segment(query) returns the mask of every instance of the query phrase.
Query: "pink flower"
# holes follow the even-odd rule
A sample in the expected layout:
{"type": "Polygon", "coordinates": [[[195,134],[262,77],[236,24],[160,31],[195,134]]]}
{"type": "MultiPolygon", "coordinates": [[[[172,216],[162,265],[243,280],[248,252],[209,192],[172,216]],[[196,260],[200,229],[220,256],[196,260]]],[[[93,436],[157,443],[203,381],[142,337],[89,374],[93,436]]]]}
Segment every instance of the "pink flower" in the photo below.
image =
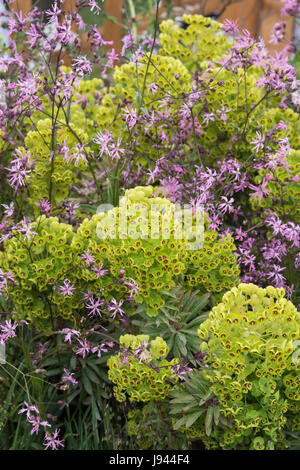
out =
{"type": "Polygon", "coordinates": [[[129,279],[131,280],[123,283],[129,288],[129,293],[128,291],[129,297],[129,299],[132,299],[138,295],[140,291],[139,285],[133,279],[129,279]]]}
{"type": "Polygon", "coordinates": [[[0,204],[5,208],[4,214],[8,217],[12,216],[14,212],[14,203],[12,202],[8,205],[4,204],[0,204]]]}
{"type": "Polygon", "coordinates": [[[96,266],[96,265],[92,267],[92,271],[96,272],[95,273],[94,277],[98,279],[100,277],[104,277],[108,270],[104,269],[103,268],[103,263],[98,263],[98,266],[96,266]]]}
{"type": "Polygon", "coordinates": [[[155,94],[157,92],[158,88],[157,84],[154,83],[150,83],[147,88],[149,94],[151,92],[153,94],[155,94]]]}
{"type": "Polygon", "coordinates": [[[30,46],[31,48],[35,47],[38,40],[38,39],[42,38],[42,36],[38,30],[37,25],[36,25],[33,23],[31,23],[29,28],[26,33],[29,37],[29,39],[27,42],[30,46]]]}
{"type": "Polygon", "coordinates": [[[144,341],[142,345],[141,343],[135,350],[134,355],[139,358],[139,361],[146,361],[150,356],[150,351],[146,349],[149,344],[147,341],[144,341]]]}
{"type": "Polygon", "coordinates": [[[290,15],[296,17],[300,15],[300,5],[298,1],[299,0],[281,0],[282,3],[285,3],[281,10],[281,15],[284,16],[290,15]]]}
{"type": "Polygon", "coordinates": [[[75,287],[71,284],[69,280],[65,279],[67,280],[64,280],[63,286],[60,286],[59,289],[62,295],[65,296],[72,296],[75,289],[75,287]]]}
{"type": "Polygon", "coordinates": [[[258,136],[249,143],[253,144],[253,151],[258,152],[259,150],[264,148],[265,137],[259,132],[257,130],[256,135],[256,136],[258,136]]]}
{"type": "Polygon", "coordinates": [[[84,359],[88,353],[89,353],[91,349],[91,344],[87,341],[86,337],[84,340],[78,340],[79,344],[80,344],[81,348],[78,347],[75,351],[76,354],[82,356],[84,359]]]}
{"type": "Polygon", "coordinates": [[[149,177],[147,181],[147,184],[152,183],[154,182],[156,178],[159,174],[160,170],[156,167],[155,166],[154,170],[149,169],[147,174],[149,177]]]}
{"type": "Polygon", "coordinates": [[[212,113],[205,113],[203,116],[203,122],[201,123],[208,125],[209,121],[210,122],[216,121],[216,118],[214,114],[212,113]]]}
{"type": "Polygon", "coordinates": [[[42,200],[36,205],[39,207],[41,214],[50,212],[51,208],[50,203],[49,201],[45,199],[46,200],[42,200]]]}
{"type": "Polygon", "coordinates": [[[2,344],[8,340],[10,338],[16,337],[16,333],[15,331],[18,325],[19,324],[14,321],[12,324],[12,320],[6,320],[5,323],[5,325],[0,325],[0,329],[2,332],[2,334],[0,336],[0,343],[2,343],[2,344]]]}
{"type": "Polygon", "coordinates": [[[55,0],[52,5],[50,9],[45,12],[49,22],[58,22],[58,18],[59,16],[62,12],[62,10],[58,8],[58,5],[57,0],[55,0]]]}
{"type": "Polygon", "coordinates": [[[87,163],[86,155],[85,152],[84,148],[84,144],[77,144],[72,150],[72,154],[68,156],[69,160],[74,161],[75,161],[75,165],[76,167],[81,163],[79,162],[87,163]]]}
{"type": "Polygon", "coordinates": [[[101,158],[104,154],[109,154],[110,150],[109,143],[110,145],[113,140],[113,138],[111,133],[107,130],[106,129],[104,133],[100,131],[96,133],[96,137],[92,140],[97,144],[100,145],[100,149],[99,154],[101,158]]]}
{"type": "Polygon", "coordinates": [[[124,111],[123,110],[123,115],[125,119],[125,121],[130,130],[134,127],[137,121],[137,114],[135,109],[130,107],[126,107],[124,111]]]}
{"type": "Polygon", "coordinates": [[[269,43],[274,43],[275,45],[282,41],[284,39],[286,31],[286,21],[282,21],[284,22],[278,22],[274,25],[269,43]]]}
{"type": "Polygon", "coordinates": [[[126,52],[127,49],[131,51],[133,51],[135,44],[134,38],[131,33],[122,38],[123,45],[122,48],[121,52],[121,56],[124,56],[126,52]]]}
{"type": "Polygon", "coordinates": [[[225,18],[223,26],[223,30],[227,33],[233,35],[239,32],[237,21],[238,20],[233,21],[225,18]]]}
{"type": "Polygon", "coordinates": [[[225,196],[221,196],[221,198],[223,201],[222,203],[218,205],[218,207],[222,214],[229,213],[233,211],[233,207],[232,204],[234,203],[234,199],[232,198],[229,199],[225,196]]]}
{"type": "Polygon", "coordinates": [[[114,62],[118,61],[119,60],[119,56],[120,55],[116,54],[114,47],[106,56],[108,60],[105,66],[109,68],[113,68],[114,66],[114,62]]]}
{"type": "Polygon", "coordinates": [[[103,352],[107,352],[108,351],[107,346],[111,347],[114,345],[110,346],[108,345],[112,343],[102,342],[104,343],[99,344],[96,346],[92,348],[92,353],[97,353],[98,358],[100,358],[101,357],[103,352]]]}
{"type": "Polygon", "coordinates": [[[31,435],[35,433],[36,435],[37,433],[38,435],[40,426],[45,427],[43,428],[50,427],[52,426],[46,421],[41,421],[41,419],[39,415],[35,416],[34,415],[30,415],[29,417],[28,415],[27,421],[33,426],[31,431],[30,433],[31,435]]]}
{"type": "Polygon", "coordinates": [[[85,250],[82,256],[83,262],[84,260],[85,264],[89,266],[95,262],[95,259],[93,255],[88,251],[90,250],[86,250],[86,252],[85,250]]]}
{"type": "Polygon", "coordinates": [[[65,328],[59,332],[66,335],[64,341],[70,343],[71,345],[72,341],[72,335],[74,335],[76,337],[80,337],[80,332],[76,330],[67,328],[65,328]]]}
{"type": "Polygon", "coordinates": [[[285,267],[281,267],[277,265],[272,265],[272,271],[268,273],[267,274],[267,278],[270,279],[274,280],[276,287],[281,287],[284,285],[285,279],[283,275],[281,274],[280,273],[286,269],[285,267]]]}
{"type": "Polygon", "coordinates": [[[15,190],[17,190],[22,187],[26,185],[26,179],[29,178],[32,167],[32,165],[30,162],[30,152],[25,152],[24,156],[17,148],[15,151],[18,156],[14,158],[11,162],[11,166],[9,168],[5,168],[9,173],[8,177],[10,186],[15,190]]]}
{"type": "Polygon", "coordinates": [[[100,15],[101,9],[99,5],[96,1],[97,0],[88,0],[86,5],[90,7],[90,11],[93,12],[98,15],[99,13],[100,15]],[[95,9],[95,13],[94,11],[95,9]]]}
{"type": "Polygon", "coordinates": [[[117,299],[112,299],[108,305],[107,308],[108,311],[112,312],[111,315],[111,316],[114,320],[118,314],[122,317],[124,315],[124,311],[121,308],[122,305],[124,301],[122,300],[121,299],[119,303],[115,300],[117,299]]]}
{"type": "Polygon", "coordinates": [[[37,103],[39,101],[38,92],[41,87],[42,86],[37,84],[37,78],[33,76],[26,78],[23,80],[18,80],[17,84],[19,91],[19,103],[24,103],[22,102],[28,101],[28,104],[33,105],[37,103]]]}
{"type": "Polygon", "coordinates": [[[46,434],[44,441],[45,450],[46,450],[50,447],[53,450],[58,450],[59,447],[64,447],[63,441],[60,439],[58,439],[58,436],[60,431],[57,428],[54,432],[54,433],[52,436],[48,431],[46,434]]]}
{"type": "Polygon", "coordinates": [[[74,386],[79,382],[73,377],[74,375],[74,373],[72,373],[65,368],[64,367],[64,371],[65,375],[62,377],[62,381],[63,383],[72,382],[70,383],[74,386]]]}
{"type": "Polygon", "coordinates": [[[113,159],[111,160],[118,159],[118,161],[125,152],[125,149],[121,147],[121,140],[119,139],[115,142],[111,143],[109,151],[109,156],[113,159]]]}
{"type": "Polygon", "coordinates": [[[7,281],[9,281],[13,283],[15,283],[14,278],[14,273],[12,272],[8,272],[6,273],[1,270],[3,269],[0,269],[0,293],[3,289],[7,289],[8,286],[7,281]]]}
{"type": "Polygon", "coordinates": [[[235,239],[241,241],[247,237],[247,233],[242,231],[242,229],[240,228],[238,228],[235,230],[236,234],[235,239]]]}
{"type": "Polygon", "coordinates": [[[221,107],[221,110],[219,110],[215,111],[219,114],[222,121],[226,121],[228,117],[227,115],[231,110],[231,108],[225,108],[225,107],[223,104],[221,107]]]}
{"type": "Polygon", "coordinates": [[[28,420],[32,412],[36,412],[34,413],[39,414],[39,412],[38,408],[34,405],[30,405],[25,401],[24,400],[25,407],[18,411],[18,414],[21,414],[25,412],[28,420]]]}
{"type": "MultiPolygon", "coordinates": [[[[187,373],[192,371],[194,369],[192,369],[185,365],[178,364],[171,367],[171,372],[172,370],[173,374],[171,377],[177,377],[182,380],[184,380],[187,378],[185,377],[187,373]]],[[[206,365],[205,363],[205,367],[209,367],[206,365]]]]}
{"type": "Polygon", "coordinates": [[[80,56],[73,60],[74,68],[79,77],[83,77],[84,75],[91,74],[92,72],[92,68],[91,63],[87,58],[86,56],[80,56]]]}
{"type": "Polygon", "coordinates": [[[85,306],[89,311],[88,316],[93,316],[97,315],[97,316],[101,317],[102,315],[100,307],[101,307],[104,305],[104,301],[96,296],[90,296],[88,303],[85,304],[85,306]]]}
{"type": "Polygon", "coordinates": [[[269,195],[269,190],[266,189],[266,187],[268,183],[267,179],[264,179],[260,186],[257,186],[250,184],[247,186],[251,189],[255,191],[254,192],[250,194],[250,198],[258,198],[258,203],[261,204],[261,200],[266,196],[269,195]]]}
{"type": "Polygon", "coordinates": [[[33,224],[33,223],[26,220],[26,218],[24,218],[23,221],[22,221],[13,227],[14,230],[16,230],[23,235],[24,235],[24,240],[30,241],[30,240],[36,236],[37,236],[37,233],[36,232],[32,230],[33,224]]]}

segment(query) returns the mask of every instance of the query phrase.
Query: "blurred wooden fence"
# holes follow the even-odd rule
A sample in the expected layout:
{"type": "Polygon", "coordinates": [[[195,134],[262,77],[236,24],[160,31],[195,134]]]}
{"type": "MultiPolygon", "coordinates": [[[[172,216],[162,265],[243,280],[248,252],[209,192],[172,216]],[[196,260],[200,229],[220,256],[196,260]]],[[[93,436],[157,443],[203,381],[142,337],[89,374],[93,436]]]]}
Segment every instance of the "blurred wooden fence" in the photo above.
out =
{"type": "MultiPolygon", "coordinates": [[[[286,38],[284,42],[277,46],[268,43],[270,38],[273,26],[276,22],[281,21],[280,10],[283,4],[280,0],[172,0],[172,15],[180,16],[184,13],[211,15],[217,15],[221,22],[226,18],[233,20],[238,20],[240,26],[249,30],[252,35],[256,37],[261,37],[271,52],[279,50],[283,47],[292,39],[294,24],[292,18],[287,18],[286,38]]],[[[124,31],[122,27],[122,7],[125,0],[104,0],[104,9],[107,15],[116,19],[116,24],[107,18],[104,22],[104,25],[100,29],[104,39],[114,41],[116,51],[120,51],[122,44],[122,38],[124,31]]],[[[14,9],[23,11],[23,13],[27,12],[32,6],[32,0],[15,0],[12,5],[14,9]]],[[[144,17],[137,17],[138,32],[140,33],[146,30],[148,26],[150,17],[149,14],[144,17]]],[[[161,20],[166,17],[167,0],[160,0],[159,16],[161,20]]],[[[65,9],[75,9],[76,0],[63,0],[63,5],[65,9]]]]}

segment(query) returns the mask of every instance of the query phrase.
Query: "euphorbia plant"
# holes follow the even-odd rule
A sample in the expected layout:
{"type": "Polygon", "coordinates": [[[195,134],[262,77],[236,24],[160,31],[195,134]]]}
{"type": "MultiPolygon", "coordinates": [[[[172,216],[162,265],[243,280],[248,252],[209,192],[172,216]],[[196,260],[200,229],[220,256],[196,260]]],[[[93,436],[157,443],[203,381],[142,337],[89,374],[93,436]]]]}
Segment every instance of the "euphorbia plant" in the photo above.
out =
{"type": "Polygon", "coordinates": [[[269,286],[263,289],[251,284],[239,284],[224,295],[221,302],[210,311],[209,318],[201,324],[198,333],[202,341],[200,348],[205,355],[206,364],[199,376],[199,372],[193,372],[182,392],[174,393],[173,410],[176,415],[180,412],[187,415],[179,429],[193,438],[199,437],[208,448],[239,449],[276,449],[289,447],[288,438],[290,432],[299,430],[300,402],[300,352],[299,348],[300,326],[300,313],[290,301],[286,300],[284,290],[269,286]],[[211,413],[208,427],[204,404],[207,399],[214,399],[221,421],[211,413]],[[208,394],[203,396],[201,386],[196,390],[197,379],[208,394]]]}

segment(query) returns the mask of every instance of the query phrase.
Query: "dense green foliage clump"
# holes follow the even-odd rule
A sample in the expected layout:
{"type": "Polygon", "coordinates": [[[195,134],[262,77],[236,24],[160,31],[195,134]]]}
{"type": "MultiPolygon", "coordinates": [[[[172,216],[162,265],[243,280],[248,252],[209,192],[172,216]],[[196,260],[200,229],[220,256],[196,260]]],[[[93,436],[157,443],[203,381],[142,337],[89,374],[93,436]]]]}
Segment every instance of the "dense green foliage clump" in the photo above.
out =
{"type": "Polygon", "coordinates": [[[153,400],[161,401],[167,398],[169,391],[178,381],[178,377],[174,376],[172,369],[178,363],[178,359],[175,358],[170,361],[165,359],[169,348],[163,339],[159,337],[149,343],[149,335],[142,335],[134,336],[129,334],[120,337],[120,347],[126,349],[115,356],[111,356],[108,361],[109,370],[108,375],[109,379],[115,384],[114,389],[114,393],[117,400],[121,402],[125,401],[127,392],[130,401],[136,401],[147,402],[153,400]]]}
{"type": "Polygon", "coordinates": [[[1,268],[9,272],[13,272],[14,282],[8,284],[8,292],[12,299],[17,318],[33,320],[37,317],[46,318],[50,316],[50,306],[53,302],[51,313],[54,317],[60,316],[68,319],[72,315],[73,309],[78,309],[79,303],[75,296],[71,299],[60,294],[58,288],[64,279],[73,280],[72,268],[74,260],[71,245],[74,234],[72,226],[59,222],[58,217],[51,217],[41,216],[37,221],[31,224],[32,235],[27,238],[21,233],[16,231],[15,236],[5,242],[5,252],[1,252],[1,268]],[[57,289],[53,290],[55,284],[57,289]]]}
{"type": "MultiPolygon", "coordinates": [[[[223,292],[232,286],[237,282],[239,271],[235,260],[233,238],[229,235],[220,238],[217,233],[209,229],[203,234],[204,225],[196,227],[196,223],[192,218],[192,213],[187,209],[184,215],[168,198],[156,196],[154,186],[132,188],[126,191],[124,197],[120,202],[120,206],[109,211],[94,215],[90,220],[85,219],[79,228],[75,240],[75,245],[81,250],[88,250],[98,259],[105,258],[110,265],[110,272],[117,278],[124,269],[126,280],[134,279],[139,287],[139,293],[134,297],[137,303],[145,302],[147,306],[147,312],[149,316],[156,316],[159,309],[165,304],[161,294],[163,290],[169,290],[176,285],[179,279],[190,287],[216,293],[223,292]]],[[[124,291],[125,287],[121,285],[119,290],[124,291]]]]}
{"type": "MultiPolygon", "coordinates": [[[[0,218],[0,448],[45,449],[196,449],[273,450],[299,448],[300,422],[300,327],[299,298],[300,124],[300,90],[296,73],[284,53],[272,58],[261,41],[255,41],[246,30],[240,32],[233,22],[220,23],[200,15],[183,15],[181,25],[170,19],[155,24],[155,37],[135,37],[134,1],[124,2],[124,12],[128,3],[128,34],[123,37],[122,51],[109,50],[97,27],[91,27],[85,36],[88,52],[81,50],[80,7],[87,4],[97,12],[96,2],[76,2],[76,12],[61,11],[57,2],[40,16],[36,8],[24,18],[13,11],[9,17],[10,45],[1,47],[0,96],[1,209],[0,218]]],[[[277,24],[271,39],[277,41],[285,26],[277,24]]]]}
{"type": "Polygon", "coordinates": [[[199,329],[199,337],[203,340],[200,350],[206,354],[205,361],[209,367],[203,370],[200,380],[200,387],[205,386],[209,397],[214,398],[219,414],[224,421],[212,420],[211,414],[209,433],[205,427],[205,416],[193,396],[186,397],[190,387],[200,379],[192,375],[186,391],[174,400],[177,414],[187,399],[191,406],[187,413],[202,415],[199,419],[189,421],[192,425],[179,428],[193,438],[201,438],[208,448],[239,449],[275,449],[288,447],[287,440],[287,432],[297,429],[300,415],[300,356],[298,347],[300,334],[300,314],[292,303],[286,299],[284,290],[269,286],[263,289],[251,284],[242,284],[232,289],[223,296],[222,302],[213,308],[207,320],[202,323],[199,329]]]}

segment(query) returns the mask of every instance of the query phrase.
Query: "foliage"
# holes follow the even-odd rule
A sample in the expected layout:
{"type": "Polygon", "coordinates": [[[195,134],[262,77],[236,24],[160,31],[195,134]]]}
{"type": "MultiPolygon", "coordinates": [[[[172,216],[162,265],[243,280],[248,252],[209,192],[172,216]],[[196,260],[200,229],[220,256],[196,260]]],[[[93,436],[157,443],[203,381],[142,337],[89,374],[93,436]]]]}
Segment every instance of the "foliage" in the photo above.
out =
{"type": "MultiPolygon", "coordinates": [[[[138,286],[139,291],[135,297],[137,303],[145,302],[147,306],[147,315],[156,316],[159,309],[165,304],[160,292],[164,290],[168,290],[175,286],[181,274],[186,273],[186,279],[189,286],[201,285],[204,291],[219,292],[231,286],[236,282],[238,271],[233,253],[234,247],[230,236],[218,239],[217,233],[213,231],[207,231],[204,236],[204,244],[202,248],[196,249],[203,243],[199,228],[195,228],[196,223],[191,219],[191,211],[187,211],[187,217],[182,216],[176,207],[168,198],[156,197],[155,190],[152,186],[132,188],[126,191],[124,197],[120,202],[120,207],[93,216],[90,220],[85,219],[80,227],[74,240],[74,246],[81,250],[89,250],[99,262],[106,258],[110,266],[111,273],[117,278],[125,271],[124,282],[134,279],[138,286]],[[178,234],[184,232],[179,240],[178,234]],[[206,275],[210,271],[210,278],[206,275]]],[[[127,292],[124,283],[120,287],[121,292],[127,292]]]]}
{"type": "Polygon", "coordinates": [[[136,407],[128,412],[128,421],[127,425],[128,429],[128,434],[132,437],[136,449],[149,449],[153,450],[162,448],[169,450],[175,449],[180,450],[185,450],[189,448],[187,440],[183,437],[182,433],[178,433],[172,428],[172,424],[168,412],[169,412],[168,405],[155,402],[149,402],[140,409],[136,407]]]}
{"type": "Polygon", "coordinates": [[[144,311],[143,307],[138,307],[137,311],[132,313],[132,328],[136,327],[143,330],[145,334],[154,337],[161,335],[168,344],[170,354],[175,357],[181,357],[185,359],[191,360],[199,350],[199,341],[197,333],[199,324],[207,317],[207,313],[203,312],[209,301],[210,295],[207,293],[200,296],[198,291],[188,292],[183,287],[176,287],[169,291],[164,291],[163,296],[165,300],[165,305],[159,309],[158,315],[151,320],[144,311]]]}
{"type": "MultiPolygon", "coordinates": [[[[43,13],[36,7],[25,15],[14,11],[7,2],[7,12],[1,13],[2,26],[8,30],[9,42],[1,44],[0,69],[0,353],[6,356],[0,359],[0,448],[5,449],[206,449],[299,449],[299,307],[300,303],[299,140],[300,85],[288,53],[296,53],[292,63],[297,66],[296,44],[289,45],[273,57],[261,41],[254,40],[246,30],[240,31],[236,23],[225,19],[223,24],[199,15],[184,15],[179,24],[169,18],[159,24],[158,5],[153,17],[154,2],[148,1],[151,35],[137,36],[136,13],[147,13],[142,2],[124,1],[125,34],[118,54],[111,41],[104,40],[96,25],[89,24],[94,16],[98,25],[106,18],[99,1],[80,0],[72,11],[59,0],[43,13]]],[[[282,14],[300,17],[299,1],[284,0],[282,14]]],[[[276,44],[284,39],[285,21],[275,24],[270,41],[276,44]]]]}
{"type": "Polygon", "coordinates": [[[206,354],[205,361],[209,367],[199,375],[191,376],[185,393],[179,393],[174,401],[173,413],[183,411],[184,405],[188,402],[187,413],[177,425],[186,425],[188,436],[201,438],[208,448],[239,449],[271,449],[288,447],[286,431],[298,429],[300,388],[299,363],[299,313],[291,302],[284,298],[285,293],[283,289],[277,289],[270,286],[265,289],[260,288],[252,284],[241,284],[224,295],[221,303],[213,308],[207,320],[203,322],[199,329],[199,336],[203,341],[200,348],[206,354]],[[204,397],[213,399],[217,406],[204,416],[205,409],[200,407],[203,403],[204,397]],[[200,403],[193,393],[198,380],[204,383],[208,393],[204,394],[200,387],[196,392],[202,396],[200,403]],[[213,418],[216,413],[224,418],[223,423],[213,418]]]}
{"type": "Polygon", "coordinates": [[[172,379],[173,374],[172,367],[178,363],[177,358],[170,361],[164,359],[168,352],[168,346],[162,338],[158,337],[151,341],[148,350],[149,336],[145,335],[126,335],[120,338],[120,344],[122,349],[118,355],[110,357],[108,361],[109,370],[108,375],[109,379],[115,384],[114,393],[117,400],[121,402],[125,401],[127,392],[130,401],[140,401],[144,402],[152,400],[159,401],[165,399],[168,395],[170,388],[175,385],[178,380],[176,376],[172,379]]]}

